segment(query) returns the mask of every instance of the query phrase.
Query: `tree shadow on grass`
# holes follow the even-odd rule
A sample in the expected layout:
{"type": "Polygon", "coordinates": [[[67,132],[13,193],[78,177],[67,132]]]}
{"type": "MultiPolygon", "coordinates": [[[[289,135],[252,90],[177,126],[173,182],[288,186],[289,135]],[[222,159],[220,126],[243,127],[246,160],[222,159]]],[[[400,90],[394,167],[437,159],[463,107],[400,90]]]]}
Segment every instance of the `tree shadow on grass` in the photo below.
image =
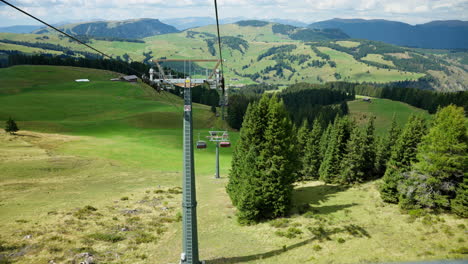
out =
{"type": "Polygon", "coordinates": [[[345,191],[350,187],[345,186],[329,185],[319,185],[317,186],[310,186],[306,187],[298,188],[293,191],[293,195],[292,200],[293,207],[290,214],[302,214],[310,212],[321,214],[328,214],[351,207],[357,205],[356,203],[352,203],[339,205],[315,206],[327,201],[338,193],[345,191]]]}
{"type": "Polygon", "coordinates": [[[277,256],[282,254],[288,251],[301,247],[310,243],[314,241],[318,241],[331,240],[331,236],[337,234],[341,233],[345,233],[350,235],[354,237],[364,237],[371,238],[370,234],[363,227],[353,224],[352,224],[341,227],[328,228],[321,226],[316,227],[312,228],[309,228],[309,232],[313,235],[313,237],[291,245],[267,252],[243,256],[223,258],[219,258],[206,261],[206,264],[231,264],[247,262],[257,260],[265,259],[277,256]]]}

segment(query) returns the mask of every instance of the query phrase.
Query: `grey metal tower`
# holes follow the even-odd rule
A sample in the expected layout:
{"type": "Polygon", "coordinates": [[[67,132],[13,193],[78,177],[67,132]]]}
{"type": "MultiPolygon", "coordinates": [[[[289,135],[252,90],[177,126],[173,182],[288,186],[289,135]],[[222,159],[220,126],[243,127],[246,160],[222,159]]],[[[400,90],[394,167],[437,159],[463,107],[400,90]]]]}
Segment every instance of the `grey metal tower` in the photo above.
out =
{"type": "MultiPolygon", "coordinates": [[[[163,88],[172,89],[176,86],[183,87],[184,95],[183,139],[183,196],[182,200],[183,246],[183,252],[181,253],[180,264],[200,264],[198,246],[197,218],[196,209],[197,203],[196,199],[195,176],[193,142],[192,111],[192,96],[191,91],[192,87],[206,83],[213,89],[218,89],[220,84],[219,75],[216,70],[220,63],[220,60],[153,60],[159,69],[158,77],[152,82],[163,88]],[[158,63],[165,61],[187,61],[191,62],[196,61],[213,61],[218,62],[213,71],[206,79],[180,79],[166,78],[163,67],[158,63]],[[215,79],[211,78],[215,75],[215,79]]],[[[153,70],[149,75],[151,76],[155,74],[153,70]]]]}
{"type": "Polygon", "coordinates": [[[219,147],[230,147],[231,145],[229,138],[229,135],[227,131],[209,131],[209,136],[206,137],[211,141],[216,143],[216,163],[215,174],[215,178],[220,178],[219,167],[219,147]]]}
{"type": "Polygon", "coordinates": [[[184,93],[184,106],[183,135],[183,153],[184,157],[183,166],[183,198],[182,202],[183,212],[183,252],[181,255],[181,263],[185,263],[196,264],[200,263],[199,258],[198,245],[197,222],[196,208],[197,204],[196,197],[194,164],[193,143],[192,112],[192,107],[191,84],[189,77],[185,82],[184,93]]]}

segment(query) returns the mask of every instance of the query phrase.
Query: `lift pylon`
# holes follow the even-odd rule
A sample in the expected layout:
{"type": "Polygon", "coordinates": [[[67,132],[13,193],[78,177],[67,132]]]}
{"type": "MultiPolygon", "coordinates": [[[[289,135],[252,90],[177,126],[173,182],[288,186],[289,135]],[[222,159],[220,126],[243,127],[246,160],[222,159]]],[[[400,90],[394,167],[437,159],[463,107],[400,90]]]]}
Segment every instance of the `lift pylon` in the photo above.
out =
{"type": "Polygon", "coordinates": [[[197,220],[196,205],[197,207],[195,183],[194,152],[193,142],[192,107],[192,88],[201,84],[208,83],[211,89],[222,89],[222,77],[219,73],[218,67],[221,61],[219,60],[199,60],[161,59],[159,60],[153,60],[159,71],[155,79],[155,70],[150,71],[150,77],[151,83],[156,85],[164,89],[175,89],[175,86],[183,87],[184,97],[183,143],[183,194],[182,203],[183,213],[182,217],[183,227],[183,252],[181,253],[180,264],[201,264],[199,258],[198,243],[197,220]],[[185,79],[177,78],[165,74],[164,69],[159,62],[170,62],[168,61],[203,62],[218,62],[214,68],[212,73],[204,79],[192,79],[189,77],[185,79]]]}

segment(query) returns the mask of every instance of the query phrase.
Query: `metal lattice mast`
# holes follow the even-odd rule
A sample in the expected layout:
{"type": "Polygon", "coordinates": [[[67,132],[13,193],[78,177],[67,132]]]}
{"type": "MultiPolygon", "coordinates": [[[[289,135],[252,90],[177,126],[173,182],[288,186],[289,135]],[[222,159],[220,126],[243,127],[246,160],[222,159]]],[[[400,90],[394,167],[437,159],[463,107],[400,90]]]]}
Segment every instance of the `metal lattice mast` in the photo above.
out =
{"type": "Polygon", "coordinates": [[[159,89],[175,89],[175,86],[182,87],[184,92],[184,109],[183,132],[183,188],[182,209],[183,213],[182,217],[183,223],[183,250],[180,262],[182,264],[199,264],[204,263],[199,261],[197,222],[196,205],[197,207],[196,195],[193,144],[192,109],[192,103],[191,90],[193,86],[208,84],[211,89],[219,89],[219,74],[216,74],[217,68],[221,62],[220,60],[208,60],[200,59],[196,60],[168,59],[153,60],[159,70],[158,78],[154,79],[155,70],[150,71],[151,84],[155,86],[159,89]],[[205,79],[194,79],[188,78],[186,79],[174,78],[170,75],[164,74],[164,68],[158,63],[167,61],[180,62],[217,62],[217,63],[210,75],[205,79]]]}
{"type": "Polygon", "coordinates": [[[220,178],[219,167],[219,142],[216,142],[216,167],[215,178],[218,179],[220,178]]]}
{"type": "Polygon", "coordinates": [[[188,77],[185,82],[184,93],[184,101],[183,140],[183,153],[184,157],[183,166],[183,198],[182,203],[183,211],[183,252],[181,256],[181,263],[186,264],[199,264],[198,240],[197,227],[197,219],[196,208],[197,204],[196,200],[194,162],[193,145],[192,109],[191,82],[188,77]]]}

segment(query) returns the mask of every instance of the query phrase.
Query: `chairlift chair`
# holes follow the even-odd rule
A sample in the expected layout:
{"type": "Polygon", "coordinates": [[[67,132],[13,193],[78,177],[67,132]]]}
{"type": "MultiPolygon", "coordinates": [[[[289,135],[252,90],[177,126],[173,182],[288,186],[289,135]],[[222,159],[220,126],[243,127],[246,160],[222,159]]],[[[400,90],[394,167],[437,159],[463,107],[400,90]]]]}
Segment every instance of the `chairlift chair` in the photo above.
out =
{"type": "Polygon", "coordinates": [[[198,140],[196,144],[197,149],[203,149],[207,148],[207,145],[205,141],[200,140],[200,132],[198,135],[198,140]]]}
{"type": "Polygon", "coordinates": [[[205,141],[197,141],[196,145],[197,149],[203,149],[207,148],[207,145],[205,141]]]}
{"type": "Polygon", "coordinates": [[[220,143],[220,147],[226,148],[231,147],[231,142],[227,141],[223,141],[221,142],[220,143]]]}

